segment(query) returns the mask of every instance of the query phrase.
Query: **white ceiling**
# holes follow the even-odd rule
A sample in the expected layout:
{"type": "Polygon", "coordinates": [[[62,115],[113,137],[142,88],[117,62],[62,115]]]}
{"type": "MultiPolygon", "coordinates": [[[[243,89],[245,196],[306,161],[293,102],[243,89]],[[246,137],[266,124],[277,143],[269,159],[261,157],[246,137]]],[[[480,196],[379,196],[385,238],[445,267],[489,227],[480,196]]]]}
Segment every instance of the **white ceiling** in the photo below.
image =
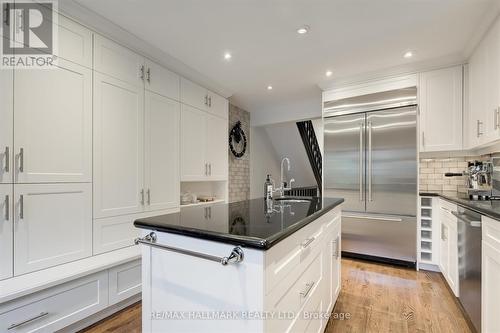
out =
{"type": "Polygon", "coordinates": [[[491,12],[498,13],[498,0],[202,0],[76,0],[79,4],[94,11],[214,81],[233,94],[232,103],[261,116],[275,115],[320,113],[320,87],[329,87],[334,82],[391,68],[405,68],[412,64],[425,64],[436,59],[440,62],[465,60],[466,51],[494,18],[491,12]],[[308,35],[297,35],[296,29],[305,24],[311,26],[308,35]],[[402,54],[411,49],[416,54],[412,60],[403,59],[402,54]],[[229,50],[233,56],[230,61],[225,61],[222,54],[229,50]],[[328,80],[325,76],[327,68],[334,73],[328,80]],[[273,86],[272,92],[265,89],[269,84],[273,86]]]}

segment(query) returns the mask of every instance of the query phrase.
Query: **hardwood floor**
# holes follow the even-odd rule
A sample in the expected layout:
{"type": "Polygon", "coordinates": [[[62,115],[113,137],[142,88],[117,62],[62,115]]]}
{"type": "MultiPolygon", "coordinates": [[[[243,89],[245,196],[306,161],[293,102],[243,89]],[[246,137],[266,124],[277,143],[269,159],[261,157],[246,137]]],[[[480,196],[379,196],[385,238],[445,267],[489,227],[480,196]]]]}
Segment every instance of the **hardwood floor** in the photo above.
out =
{"type": "MultiPolygon", "coordinates": [[[[422,271],[418,272],[408,269],[348,259],[342,259],[342,289],[326,330],[327,333],[340,332],[344,333],[387,332],[403,333],[408,332],[437,332],[448,333],[471,332],[453,296],[438,273],[422,271]],[[345,319],[337,319],[343,315],[345,319]]],[[[141,332],[141,305],[138,303],[90,327],[81,333],[118,333],[141,332]]]]}

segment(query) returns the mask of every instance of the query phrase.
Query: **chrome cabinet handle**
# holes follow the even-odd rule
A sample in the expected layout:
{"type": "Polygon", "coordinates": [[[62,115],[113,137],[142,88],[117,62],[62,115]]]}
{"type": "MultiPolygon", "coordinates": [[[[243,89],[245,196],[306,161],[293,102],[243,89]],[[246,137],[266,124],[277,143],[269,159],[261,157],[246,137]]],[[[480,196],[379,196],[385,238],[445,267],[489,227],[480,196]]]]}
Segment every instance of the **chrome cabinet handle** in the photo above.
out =
{"type": "Polygon", "coordinates": [[[306,239],[305,242],[302,243],[302,248],[307,248],[315,239],[315,237],[313,237],[306,239]]]}
{"type": "Polygon", "coordinates": [[[24,219],[24,195],[20,195],[19,204],[19,217],[20,219],[24,219]]]}
{"type": "Polygon", "coordinates": [[[140,80],[141,78],[144,82],[145,72],[145,67],[143,64],[140,68],[140,80]]]}
{"type": "Polygon", "coordinates": [[[336,258],[339,259],[341,255],[340,242],[340,236],[337,236],[336,245],[336,254],[337,254],[336,258]]]}
{"type": "Polygon", "coordinates": [[[371,202],[373,201],[372,196],[372,122],[368,122],[368,130],[369,128],[368,135],[368,185],[368,201],[371,202]]]}
{"type": "Polygon", "coordinates": [[[363,199],[363,124],[360,124],[359,135],[359,142],[360,146],[359,153],[359,199],[362,203],[363,199]]]}
{"type": "Polygon", "coordinates": [[[41,312],[40,314],[33,317],[29,319],[27,319],[21,322],[10,325],[7,329],[7,330],[11,330],[13,329],[29,323],[42,318],[48,315],[50,313],[46,312],[41,312]]]}
{"type": "Polygon", "coordinates": [[[10,217],[9,204],[10,206],[9,202],[10,201],[9,199],[9,195],[7,195],[6,194],[4,203],[5,207],[5,220],[8,221],[9,221],[10,217]]]}
{"type": "Polygon", "coordinates": [[[150,189],[147,189],[147,204],[150,205],[151,203],[151,196],[150,189]]]}
{"type": "Polygon", "coordinates": [[[145,203],[144,189],[143,188],[140,192],[141,199],[140,201],[141,205],[144,205],[145,203]]]}
{"type": "Polygon", "coordinates": [[[205,95],[205,105],[208,106],[208,95],[205,95]]]}
{"type": "Polygon", "coordinates": [[[211,163],[208,164],[209,168],[209,175],[212,175],[211,163]]]}
{"type": "Polygon", "coordinates": [[[212,100],[210,95],[208,98],[208,106],[211,107],[212,105],[212,100]]]}
{"type": "Polygon", "coordinates": [[[447,229],[445,225],[441,224],[441,239],[445,241],[446,239],[447,241],[445,230],[447,229]]]}
{"type": "Polygon", "coordinates": [[[425,147],[425,132],[422,132],[422,147],[425,147]]]}
{"type": "Polygon", "coordinates": [[[146,78],[149,84],[151,81],[151,72],[150,68],[148,68],[146,73],[146,75],[147,73],[146,78]]]}
{"type": "Polygon", "coordinates": [[[481,132],[481,127],[483,124],[484,123],[479,120],[477,120],[477,137],[479,137],[483,135],[484,133],[481,132]]]}
{"type": "Polygon", "coordinates": [[[8,146],[6,146],[5,149],[4,153],[5,157],[5,172],[9,172],[10,170],[10,150],[8,146]]]}
{"type": "Polygon", "coordinates": [[[211,213],[211,207],[208,207],[209,218],[210,220],[212,216],[211,213]]]}
{"type": "Polygon", "coordinates": [[[208,163],[205,163],[205,175],[208,176],[208,163]]]}
{"type": "Polygon", "coordinates": [[[206,219],[208,219],[208,212],[207,207],[204,207],[204,214],[205,212],[204,217],[206,219]]]}
{"type": "Polygon", "coordinates": [[[306,298],[307,296],[310,292],[315,284],[316,283],[312,281],[312,282],[306,284],[306,286],[305,290],[301,291],[300,294],[303,298],[306,298]]]}
{"type": "Polygon", "coordinates": [[[20,148],[19,157],[19,172],[24,172],[24,148],[20,148]]]}

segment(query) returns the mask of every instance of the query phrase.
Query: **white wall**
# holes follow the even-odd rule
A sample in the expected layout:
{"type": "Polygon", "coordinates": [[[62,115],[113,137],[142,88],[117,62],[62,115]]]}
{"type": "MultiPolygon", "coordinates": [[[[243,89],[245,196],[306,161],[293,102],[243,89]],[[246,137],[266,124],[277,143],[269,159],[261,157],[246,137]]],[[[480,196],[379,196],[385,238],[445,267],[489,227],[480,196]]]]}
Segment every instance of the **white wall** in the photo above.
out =
{"type": "Polygon", "coordinates": [[[264,127],[250,127],[250,134],[251,139],[250,144],[250,199],[264,197],[264,184],[267,174],[271,174],[275,181],[279,183],[280,167],[280,161],[277,156],[279,156],[274,149],[273,145],[270,144],[270,139],[264,127]]]}

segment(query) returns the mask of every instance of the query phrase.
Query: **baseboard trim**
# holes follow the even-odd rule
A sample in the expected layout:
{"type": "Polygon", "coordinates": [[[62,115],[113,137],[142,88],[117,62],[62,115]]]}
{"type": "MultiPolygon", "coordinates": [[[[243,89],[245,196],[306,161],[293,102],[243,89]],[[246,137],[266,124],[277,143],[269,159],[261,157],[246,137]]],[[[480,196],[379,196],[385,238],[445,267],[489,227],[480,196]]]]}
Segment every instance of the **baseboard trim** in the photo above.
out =
{"type": "Polygon", "coordinates": [[[381,263],[399,266],[410,268],[416,268],[416,262],[401,260],[397,259],[389,258],[374,256],[363,254],[342,251],[342,257],[362,260],[381,263]]]}

